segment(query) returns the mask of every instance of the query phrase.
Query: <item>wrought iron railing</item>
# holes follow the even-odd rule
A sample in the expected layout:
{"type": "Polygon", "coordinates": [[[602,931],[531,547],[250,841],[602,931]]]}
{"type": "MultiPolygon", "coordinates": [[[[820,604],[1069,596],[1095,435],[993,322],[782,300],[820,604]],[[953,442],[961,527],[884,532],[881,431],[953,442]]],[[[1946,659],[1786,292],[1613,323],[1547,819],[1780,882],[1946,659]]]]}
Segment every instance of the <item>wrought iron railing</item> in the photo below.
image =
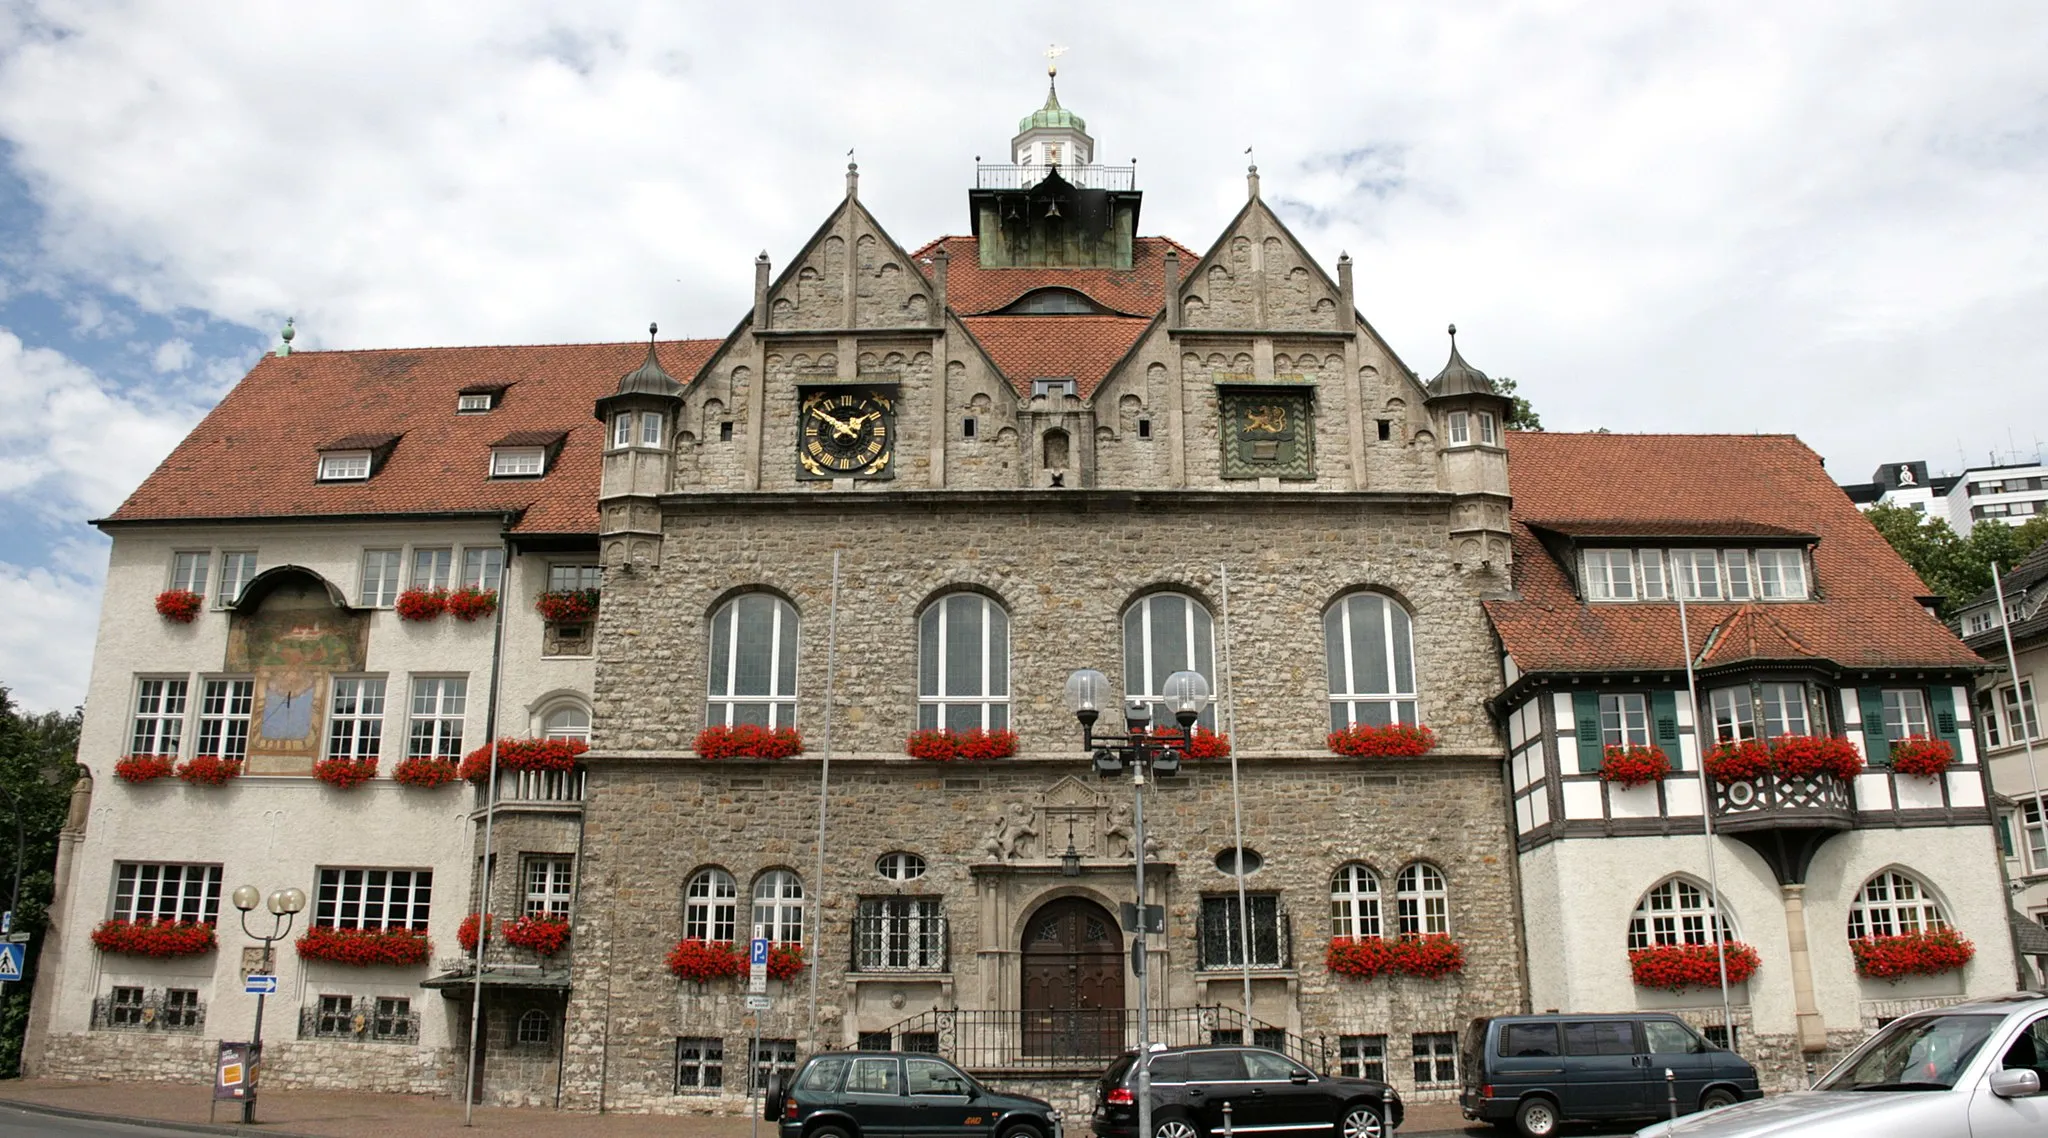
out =
{"type": "Polygon", "coordinates": [[[922,898],[904,907],[892,907],[893,898],[874,902],[863,902],[862,910],[869,910],[871,905],[892,906],[879,912],[865,911],[856,916],[853,927],[853,970],[864,973],[943,973],[949,970],[948,947],[948,924],[946,918],[926,908],[922,898]]]}
{"type": "Polygon", "coordinates": [[[349,1005],[337,1006],[326,1003],[301,1008],[298,1037],[303,1040],[323,1039],[359,1042],[416,1043],[419,1038],[421,1014],[411,1010],[409,1000],[404,1011],[384,1007],[366,999],[349,1005]]]}
{"type": "MultiPolygon", "coordinates": [[[[933,1010],[905,1020],[867,1038],[876,1043],[885,1034],[895,1041],[915,1040],[923,1050],[927,1040],[936,1040],[937,1052],[969,1071],[1009,1071],[1100,1070],[1109,1060],[1138,1046],[1138,1014],[1134,1008],[1053,1010],[933,1010]]],[[[1214,1005],[1150,1010],[1148,1041],[1172,1047],[1245,1042],[1279,1051],[1320,1072],[1329,1072],[1329,1051],[1322,1041],[1303,1037],[1243,1015],[1238,1009],[1214,1005]]]]}
{"type": "Polygon", "coordinates": [[[585,771],[579,767],[569,771],[500,770],[498,777],[498,801],[502,804],[532,803],[539,804],[580,804],[584,798],[586,779],[585,771]]]}
{"type": "Polygon", "coordinates": [[[90,1028],[94,1030],[114,1030],[148,1032],[197,1033],[205,1029],[205,1005],[199,1001],[196,989],[149,990],[131,989],[116,989],[114,994],[93,999],[90,1028]]]}
{"type": "Polygon", "coordinates": [[[1024,165],[979,165],[977,169],[977,188],[1000,190],[1027,189],[1039,183],[1053,170],[1057,169],[1062,179],[1079,188],[1101,190],[1128,191],[1134,189],[1135,166],[1114,167],[1094,165],[1072,166],[1024,165]]]}

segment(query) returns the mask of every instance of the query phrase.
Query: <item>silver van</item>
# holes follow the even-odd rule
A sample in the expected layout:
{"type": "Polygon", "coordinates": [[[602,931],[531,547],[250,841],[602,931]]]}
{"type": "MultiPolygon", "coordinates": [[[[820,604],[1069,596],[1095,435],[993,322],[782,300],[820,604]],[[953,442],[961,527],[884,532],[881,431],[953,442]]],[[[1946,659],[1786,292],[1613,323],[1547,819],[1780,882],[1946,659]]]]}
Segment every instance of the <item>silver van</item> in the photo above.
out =
{"type": "Polygon", "coordinates": [[[1755,1069],[1737,1054],[1709,1043],[1676,1017],[1655,1013],[1599,1015],[1523,1015],[1475,1019],[1461,1038],[1464,1079],[1459,1102],[1467,1118],[1515,1128],[1528,1138],[1549,1138],[1565,1121],[1667,1118],[1674,1093],[1679,1114],[1691,1114],[1761,1097],[1755,1069]]]}

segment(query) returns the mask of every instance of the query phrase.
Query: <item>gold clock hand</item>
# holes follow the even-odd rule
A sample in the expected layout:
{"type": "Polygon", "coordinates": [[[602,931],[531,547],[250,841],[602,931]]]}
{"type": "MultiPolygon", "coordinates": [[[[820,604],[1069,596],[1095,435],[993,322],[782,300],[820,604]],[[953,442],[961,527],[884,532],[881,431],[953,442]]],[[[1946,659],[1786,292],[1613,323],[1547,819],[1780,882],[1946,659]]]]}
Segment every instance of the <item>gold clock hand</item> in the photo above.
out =
{"type": "Polygon", "coordinates": [[[852,437],[857,435],[857,419],[852,426],[835,418],[821,407],[814,408],[815,414],[833,427],[837,434],[844,437],[852,437]]]}

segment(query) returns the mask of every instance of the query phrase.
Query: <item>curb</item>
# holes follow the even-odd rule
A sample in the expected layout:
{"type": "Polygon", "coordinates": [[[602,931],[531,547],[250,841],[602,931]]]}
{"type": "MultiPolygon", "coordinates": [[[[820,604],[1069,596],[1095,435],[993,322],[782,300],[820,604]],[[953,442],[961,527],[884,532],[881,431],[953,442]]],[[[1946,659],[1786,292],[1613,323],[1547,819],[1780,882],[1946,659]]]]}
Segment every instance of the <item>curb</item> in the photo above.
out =
{"type": "Polygon", "coordinates": [[[272,1130],[259,1122],[252,1127],[239,1124],[209,1124],[89,1111],[0,1097],[0,1109],[15,1109],[31,1113],[78,1120],[151,1127],[190,1133],[222,1135],[239,1135],[262,1134],[280,1138],[321,1138],[293,1131],[272,1130]]]}

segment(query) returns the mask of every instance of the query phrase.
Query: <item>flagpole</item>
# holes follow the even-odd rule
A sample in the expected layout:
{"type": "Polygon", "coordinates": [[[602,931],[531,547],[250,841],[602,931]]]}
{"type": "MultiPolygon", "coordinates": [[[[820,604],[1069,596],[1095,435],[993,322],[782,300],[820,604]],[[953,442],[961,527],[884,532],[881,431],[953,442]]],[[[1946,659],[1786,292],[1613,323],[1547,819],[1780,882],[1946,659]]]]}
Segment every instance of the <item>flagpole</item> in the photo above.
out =
{"type": "Polygon", "coordinates": [[[815,905],[806,905],[814,915],[806,937],[812,942],[808,982],[809,1015],[814,1049],[823,1045],[818,1041],[819,965],[821,955],[827,813],[829,797],[829,771],[832,749],[833,702],[836,665],[836,626],[840,579],[840,550],[833,553],[830,599],[828,611],[828,637],[824,696],[825,700],[819,792],[819,813],[812,895],[816,900],[815,905]]]}
{"type": "Polygon", "coordinates": [[[1709,933],[1716,947],[1725,1038],[1729,1051],[1737,1051],[1729,989],[1725,928],[1718,882],[1716,847],[1712,818],[1713,798],[1705,765],[1706,749],[1699,704],[1685,597],[1685,582],[1676,575],[1677,562],[1673,558],[1668,564],[1666,576],[1671,583],[1678,607],[1688,699],[1694,726],[1695,748],[1700,757],[1700,779],[1703,837],[1709,881],[1710,914],[1715,924],[1709,933]]]}
{"type": "Polygon", "coordinates": [[[1223,689],[1225,697],[1224,734],[1233,738],[1230,754],[1234,839],[1233,869],[1236,879],[1242,974],[1242,1000],[1247,1033],[1251,1030],[1252,1008],[1251,958],[1243,826],[1237,751],[1234,740],[1234,686],[1231,673],[1231,630],[1227,563],[1219,566],[1222,593],[1223,641],[1223,689]]]}
{"type": "MultiPolygon", "coordinates": [[[[2008,619],[2000,565],[1994,560],[1991,565],[1998,614],[2010,675],[2014,688],[2014,698],[2018,722],[2013,726],[2023,742],[2033,797],[2033,807],[2043,827],[2044,846],[2048,846],[2048,801],[2043,798],[2042,787],[2033,744],[2033,734],[2027,722],[2028,702],[2022,701],[2021,682],[2011,629],[2012,620],[2008,619]]],[[[2019,837],[2023,867],[2031,852],[2031,839],[2028,832],[2027,813],[2024,807],[2020,812],[2019,837]]],[[[1984,757],[1985,773],[1989,773],[1989,755],[1984,757]]],[[[1997,702],[1998,696],[1994,689],[1992,701],[1997,702]]]]}

